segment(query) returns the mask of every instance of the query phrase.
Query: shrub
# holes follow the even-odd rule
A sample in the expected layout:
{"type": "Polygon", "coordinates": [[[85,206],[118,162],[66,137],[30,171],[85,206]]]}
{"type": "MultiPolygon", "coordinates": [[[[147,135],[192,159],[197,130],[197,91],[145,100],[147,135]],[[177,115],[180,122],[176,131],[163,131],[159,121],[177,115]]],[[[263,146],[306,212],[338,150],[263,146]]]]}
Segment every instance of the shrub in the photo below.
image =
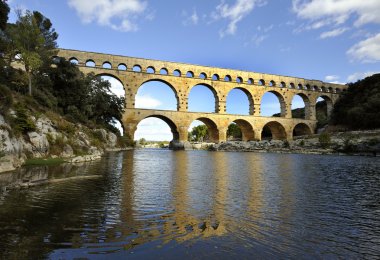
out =
{"type": "Polygon", "coordinates": [[[285,148],[289,148],[290,146],[289,141],[288,140],[284,140],[283,143],[283,147],[285,148]]]}
{"type": "Polygon", "coordinates": [[[13,128],[18,132],[24,134],[31,132],[36,130],[36,126],[32,119],[30,118],[28,114],[28,110],[24,107],[22,105],[18,104],[15,108],[16,113],[16,117],[12,119],[13,128]]]}
{"type": "Polygon", "coordinates": [[[300,146],[304,146],[305,144],[304,140],[301,140],[300,145],[299,143],[300,146]]]}
{"type": "Polygon", "coordinates": [[[6,86],[0,84],[0,111],[5,112],[12,106],[13,102],[13,100],[11,92],[6,86]]]}
{"type": "Polygon", "coordinates": [[[329,133],[323,132],[325,133],[320,134],[319,137],[319,143],[322,148],[328,148],[330,146],[331,142],[331,137],[329,133]]]}

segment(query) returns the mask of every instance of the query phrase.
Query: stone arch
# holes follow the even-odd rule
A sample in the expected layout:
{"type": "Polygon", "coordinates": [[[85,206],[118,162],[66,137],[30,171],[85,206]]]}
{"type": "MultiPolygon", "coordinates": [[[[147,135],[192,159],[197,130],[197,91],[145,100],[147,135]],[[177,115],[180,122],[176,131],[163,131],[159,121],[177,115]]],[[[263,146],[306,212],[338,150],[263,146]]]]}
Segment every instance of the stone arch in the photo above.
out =
{"type": "Polygon", "coordinates": [[[272,138],[270,139],[277,140],[283,140],[287,139],[286,131],[283,125],[280,123],[276,121],[270,121],[263,126],[262,131],[262,135],[265,131],[264,132],[264,128],[267,128],[270,132],[272,136],[272,138]]]}
{"type": "Polygon", "coordinates": [[[160,74],[163,75],[168,75],[168,70],[165,68],[161,68],[160,70],[160,74]]]}
{"type": "Polygon", "coordinates": [[[104,63],[103,61],[102,68],[107,69],[112,69],[112,65],[109,61],[105,61],[104,63]]]}
{"type": "Polygon", "coordinates": [[[272,79],[269,83],[269,86],[274,87],[276,86],[276,82],[273,80],[272,79]]]}
{"type": "Polygon", "coordinates": [[[237,119],[232,122],[235,123],[239,126],[240,130],[241,128],[242,136],[242,141],[251,141],[255,140],[255,133],[251,124],[247,121],[243,119],[237,119]]]}
{"type": "Polygon", "coordinates": [[[132,70],[135,72],[142,72],[142,67],[138,64],[137,64],[133,66],[132,70]]]}
{"type": "Polygon", "coordinates": [[[289,85],[289,88],[294,89],[295,89],[295,85],[292,81],[289,85]]]}
{"type": "Polygon", "coordinates": [[[202,72],[199,74],[199,78],[202,79],[207,79],[207,77],[206,73],[202,72]]]}
{"type": "Polygon", "coordinates": [[[279,83],[281,84],[279,85],[281,88],[285,88],[286,86],[285,82],[283,81],[279,83]]]}
{"type": "Polygon", "coordinates": [[[133,133],[130,133],[131,137],[134,137],[135,132],[139,123],[143,120],[149,118],[157,118],[162,120],[170,127],[173,137],[172,141],[171,142],[179,141],[180,136],[178,127],[174,121],[170,118],[166,116],[158,114],[153,114],[155,115],[150,115],[140,119],[136,125],[136,126],[133,130],[132,129],[133,133]]]}
{"type": "MultiPolygon", "coordinates": [[[[311,106],[309,97],[306,94],[302,93],[295,93],[292,98],[292,102],[295,96],[300,96],[302,99],[304,103],[304,117],[302,118],[309,120],[311,117],[311,111],[310,106],[311,106]]],[[[293,115],[292,117],[294,118],[293,115]]]]}
{"type": "Polygon", "coordinates": [[[326,114],[327,118],[329,118],[331,114],[333,107],[333,102],[331,98],[329,96],[325,95],[322,94],[322,95],[317,96],[316,101],[315,99],[315,103],[317,103],[319,98],[323,99],[326,103],[326,114]]]}
{"type": "Polygon", "coordinates": [[[136,90],[136,93],[134,93],[135,97],[137,94],[139,89],[145,84],[149,82],[153,82],[155,81],[163,83],[169,87],[174,93],[177,105],[177,112],[179,109],[180,103],[178,94],[177,90],[172,84],[167,81],[161,79],[155,78],[154,79],[150,79],[143,82],[141,84],[136,90]]]}
{"type": "Polygon", "coordinates": [[[295,125],[293,129],[293,137],[297,136],[301,136],[312,135],[313,131],[312,130],[307,124],[303,123],[299,123],[295,125]]]}
{"type": "Polygon", "coordinates": [[[76,65],[80,64],[79,63],[79,60],[75,57],[71,57],[69,60],[70,63],[76,65]]]}
{"type": "Polygon", "coordinates": [[[195,77],[194,76],[194,73],[192,71],[188,71],[186,74],[186,77],[191,78],[195,77]]]}
{"type": "Polygon", "coordinates": [[[124,84],[122,80],[116,75],[115,75],[112,73],[107,73],[103,72],[105,73],[96,73],[95,76],[98,77],[106,76],[111,77],[117,80],[118,81],[124,86],[124,84]]]}
{"type": "Polygon", "coordinates": [[[242,87],[237,87],[233,88],[227,93],[226,98],[226,105],[228,108],[227,100],[228,102],[228,96],[232,90],[236,89],[240,90],[247,96],[248,100],[249,107],[248,109],[248,113],[249,115],[253,115],[254,113],[254,100],[252,94],[246,89],[242,87]]]}
{"type": "Polygon", "coordinates": [[[239,83],[243,83],[243,81],[242,77],[238,76],[236,79],[236,82],[239,83]]]}
{"type": "Polygon", "coordinates": [[[91,59],[87,59],[85,63],[85,66],[88,67],[96,67],[96,65],[95,61],[91,59]]]}
{"type": "Polygon", "coordinates": [[[147,73],[151,74],[155,74],[156,71],[154,67],[152,66],[148,66],[146,70],[147,73]]]}
{"type": "Polygon", "coordinates": [[[196,120],[198,120],[205,124],[207,127],[209,135],[209,141],[211,142],[218,143],[219,141],[219,130],[217,125],[212,119],[205,117],[200,117],[195,119],[196,120]]]}
{"type": "Polygon", "coordinates": [[[224,79],[224,81],[229,82],[233,81],[232,80],[232,79],[230,75],[226,75],[224,79]]]}
{"type": "Polygon", "coordinates": [[[213,80],[217,81],[221,79],[220,78],[218,74],[213,74],[212,79],[213,80]]]}
{"type": "Polygon", "coordinates": [[[258,82],[258,85],[265,86],[265,81],[262,79],[261,78],[258,82]]]}
{"type": "Polygon", "coordinates": [[[274,90],[271,90],[264,92],[261,97],[260,102],[260,111],[261,109],[263,96],[267,93],[271,93],[275,95],[277,97],[280,104],[280,115],[281,117],[285,117],[286,113],[286,103],[284,97],[278,92],[274,90]]]}
{"type": "Polygon", "coordinates": [[[118,68],[118,70],[122,71],[126,71],[127,69],[127,65],[124,63],[120,63],[117,68],[118,68]]]}
{"type": "Polygon", "coordinates": [[[181,71],[179,69],[175,69],[173,72],[173,76],[180,77],[181,75],[181,71]]]}
{"type": "Polygon", "coordinates": [[[250,78],[247,80],[247,84],[251,84],[250,85],[254,84],[254,82],[253,78],[250,78]]]}
{"type": "Polygon", "coordinates": [[[189,96],[191,92],[191,90],[195,87],[199,86],[203,86],[210,90],[212,93],[214,97],[215,101],[215,107],[214,112],[217,113],[219,112],[219,97],[217,92],[214,87],[208,84],[204,83],[199,83],[201,84],[197,84],[188,89],[187,98],[187,106],[189,103],[189,96]]]}

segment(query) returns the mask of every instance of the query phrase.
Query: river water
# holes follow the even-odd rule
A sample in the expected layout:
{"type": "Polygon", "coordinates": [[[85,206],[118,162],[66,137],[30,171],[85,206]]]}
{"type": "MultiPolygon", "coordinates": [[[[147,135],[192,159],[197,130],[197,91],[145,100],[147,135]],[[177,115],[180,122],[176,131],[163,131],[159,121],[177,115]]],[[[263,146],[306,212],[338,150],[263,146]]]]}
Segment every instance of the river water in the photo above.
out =
{"type": "Polygon", "coordinates": [[[370,259],[380,258],[380,159],[373,157],[325,156],[313,155],[224,152],[151,150],[143,149],[109,154],[100,161],[81,165],[67,165],[23,168],[12,173],[0,174],[0,259],[38,259],[42,258],[63,259],[83,258],[98,259],[171,259],[186,258],[207,259],[212,258],[259,259],[359,258],[370,259]],[[17,190],[11,186],[43,184],[17,190]]]}

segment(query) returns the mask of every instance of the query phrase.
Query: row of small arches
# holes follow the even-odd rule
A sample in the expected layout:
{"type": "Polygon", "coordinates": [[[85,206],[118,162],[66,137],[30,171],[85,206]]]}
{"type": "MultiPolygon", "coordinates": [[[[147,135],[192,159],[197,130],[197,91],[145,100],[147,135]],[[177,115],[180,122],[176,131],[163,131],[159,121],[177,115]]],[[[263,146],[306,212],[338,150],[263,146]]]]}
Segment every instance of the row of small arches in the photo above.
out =
{"type": "MultiPolygon", "coordinates": [[[[321,86],[312,86],[309,84],[304,85],[300,83],[299,84],[291,83],[287,84],[282,81],[278,83],[273,80],[271,80],[268,82],[263,79],[260,79],[256,81],[252,78],[248,78],[245,82],[241,76],[239,76],[234,79],[229,75],[225,75],[224,78],[215,73],[215,74],[208,76],[205,72],[201,72],[197,77],[200,79],[218,81],[222,80],[226,82],[232,82],[242,84],[265,86],[296,89],[322,92],[335,93],[340,93],[341,91],[345,91],[345,89],[336,88],[321,86]]],[[[135,72],[152,74],[169,75],[169,72],[167,68],[162,68],[158,71],[156,71],[156,68],[152,66],[148,66],[144,72],[140,65],[136,64],[131,68],[131,71],[135,72]]],[[[193,71],[188,71],[184,75],[178,68],[172,71],[172,76],[180,77],[184,76],[189,78],[193,78],[196,76],[193,71]]],[[[98,67],[93,59],[89,59],[85,62],[84,66],[89,67],[98,67]]],[[[102,65],[101,68],[106,69],[113,69],[112,64],[106,60],[102,65]]],[[[121,63],[117,65],[117,70],[126,71],[128,67],[125,63],[121,63]]],[[[68,60],[72,63],[78,65],[79,63],[78,58],[73,57],[68,60]]]]}

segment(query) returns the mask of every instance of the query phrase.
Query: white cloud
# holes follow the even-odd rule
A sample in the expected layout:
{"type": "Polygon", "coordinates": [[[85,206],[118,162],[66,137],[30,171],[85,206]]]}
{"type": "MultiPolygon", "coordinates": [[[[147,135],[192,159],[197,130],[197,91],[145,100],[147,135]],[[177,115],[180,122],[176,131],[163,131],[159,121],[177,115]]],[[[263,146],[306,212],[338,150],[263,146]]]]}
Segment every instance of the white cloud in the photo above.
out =
{"type": "Polygon", "coordinates": [[[136,95],[135,102],[135,107],[138,108],[156,108],[162,104],[160,101],[147,95],[136,95]]]}
{"type": "Polygon", "coordinates": [[[216,7],[216,11],[211,16],[216,20],[223,19],[227,19],[229,22],[227,28],[220,31],[220,36],[223,37],[226,35],[234,35],[237,29],[237,24],[245,17],[251,13],[255,6],[262,6],[266,4],[266,1],[260,0],[238,0],[232,5],[227,4],[223,1],[216,7]]]}
{"type": "Polygon", "coordinates": [[[380,73],[380,71],[378,72],[368,71],[370,72],[357,72],[352,74],[348,76],[347,81],[348,82],[356,82],[358,80],[363,79],[374,74],[379,73],[380,73]]]}
{"type": "Polygon", "coordinates": [[[125,95],[125,91],[123,86],[121,82],[116,79],[116,78],[108,76],[102,76],[101,78],[110,82],[111,86],[111,92],[116,95],[124,97],[125,95]]]}
{"type": "Polygon", "coordinates": [[[181,15],[186,17],[184,21],[183,20],[183,25],[197,25],[199,21],[199,17],[196,10],[195,8],[192,13],[192,14],[189,15],[186,11],[183,11],[181,15]]]}
{"type": "Polygon", "coordinates": [[[325,20],[328,19],[333,19],[337,24],[341,24],[345,22],[352,16],[356,18],[355,22],[355,26],[359,26],[370,23],[380,23],[380,18],[379,14],[380,6],[380,1],[376,0],[368,0],[364,1],[352,0],[313,0],[309,1],[301,0],[293,0],[292,2],[293,10],[299,18],[308,19],[314,21],[321,19],[325,20]]]}
{"type": "Polygon", "coordinates": [[[147,7],[146,1],[138,0],[90,0],[92,1],[84,0],[68,0],[69,6],[75,9],[77,13],[81,20],[85,23],[97,22],[98,24],[103,26],[107,26],[115,30],[128,32],[129,31],[135,31],[139,29],[135,21],[138,16],[143,14],[147,7]]]}
{"type": "Polygon", "coordinates": [[[336,75],[329,75],[325,77],[325,81],[329,82],[338,80],[340,77],[336,75]]]}
{"type": "Polygon", "coordinates": [[[360,61],[365,63],[369,63],[378,62],[380,61],[380,33],[376,35],[368,38],[362,41],[361,41],[353,46],[347,51],[347,55],[348,55],[354,60],[360,61]]]}
{"type": "Polygon", "coordinates": [[[342,34],[349,29],[346,27],[342,27],[344,28],[339,28],[332,30],[321,33],[320,38],[322,39],[334,37],[338,36],[342,34]]]}

